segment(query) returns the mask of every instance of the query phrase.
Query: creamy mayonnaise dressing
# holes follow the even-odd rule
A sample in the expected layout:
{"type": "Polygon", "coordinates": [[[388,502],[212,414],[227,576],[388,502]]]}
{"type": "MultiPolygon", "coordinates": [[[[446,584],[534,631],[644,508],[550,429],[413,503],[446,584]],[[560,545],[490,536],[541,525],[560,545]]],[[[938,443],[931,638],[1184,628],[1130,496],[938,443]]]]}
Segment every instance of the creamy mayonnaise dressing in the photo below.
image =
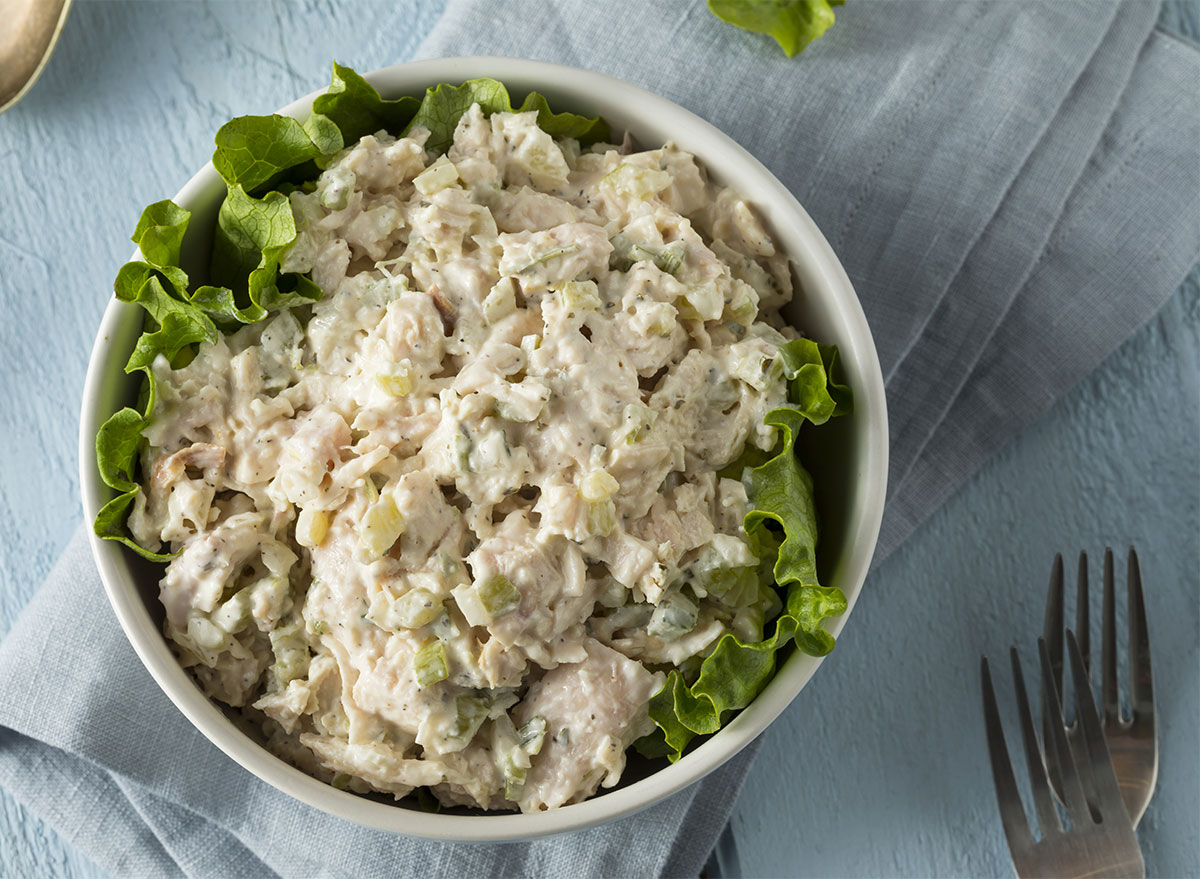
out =
{"type": "Polygon", "coordinates": [[[400,139],[378,132],[337,156],[311,190],[290,195],[299,233],[283,270],[310,273],[324,300],[221,338],[181,368],[154,363],[157,392],[131,528],[143,545],[180,551],[161,582],[166,633],[208,693],[259,721],[273,750],[339,787],[404,795],[422,785],[445,803],[531,811],[578,801],[619,781],[629,744],[652,729],[646,704],[672,666],[691,673],[724,632],[756,640],[776,598],[753,574],[758,564],[741,524],[749,503],[742,482],[719,475],[749,444],[769,450],[776,438],[762,416],[786,401],[786,384],[774,361],[779,344],[797,335],[777,315],[791,294],[789,266],[743,198],[708,181],[692,156],[671,145],[646,152],[552,140],[529,113],[484,115],[476,105],[462,117],[446,156],[427,155],[424,129],[400,139]]]}

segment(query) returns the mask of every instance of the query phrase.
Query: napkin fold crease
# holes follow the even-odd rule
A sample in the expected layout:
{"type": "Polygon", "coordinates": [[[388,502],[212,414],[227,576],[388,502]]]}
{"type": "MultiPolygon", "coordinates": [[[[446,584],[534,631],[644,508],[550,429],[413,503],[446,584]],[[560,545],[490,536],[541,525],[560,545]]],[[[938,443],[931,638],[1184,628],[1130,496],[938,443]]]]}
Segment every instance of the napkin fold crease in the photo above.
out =
{"type": "Polygon", "coordinates": [[[1138,47],[1146,40],[1157,13],[1153,5],[1128,3],[1120,7],[1093,54],[1012,182],[995,212],[947,286],[916,338],[887,377],[888,390],[898,399],[910,399],[923,394],[929,405],[890,412],[891,453],[889,479],[890,494],[901,484],[952,401],[970,377],[971,370],[1031,272],[1102,133],[1098,126],[1088,127],[1089,120],[1110,118],[1133,71],[1138,47]],[[970,296],[970,291],[984,291],[985,295],[970,296]]]}
{"type": "MultiPolygon", "coordinates": [[[[892,435],[889,501],[877,561],[892,551],[1018,429],[1034,419],[1159,308],[1200,254],[1200,95],[1200,56],[1194,48],[1152,30],[1157,3],[855,2],[839,8],[837,27],[795,60],[783,59],[766,38],[728,28],[698,4],[590,3],[579,0],[451,0],[418,55],[508,54],[588,67],[646,86],[701,115],[744,144],[793,191],[829,239],[855,285],[874,333],[887,382],[892,435]],[[613,33],[613,21],[637,21],[639,26],[613,33]]],[[[520,845],[444,845],[367,830],[297,803],[246,773],[197,733],[152,682],[114,620],[81,530],[0,647],[0,783],[108,872],[121,877],[563,875],[696,876],[728,818],[758,744],[699,783],[640,813],[602,828],[520,845]]]]}

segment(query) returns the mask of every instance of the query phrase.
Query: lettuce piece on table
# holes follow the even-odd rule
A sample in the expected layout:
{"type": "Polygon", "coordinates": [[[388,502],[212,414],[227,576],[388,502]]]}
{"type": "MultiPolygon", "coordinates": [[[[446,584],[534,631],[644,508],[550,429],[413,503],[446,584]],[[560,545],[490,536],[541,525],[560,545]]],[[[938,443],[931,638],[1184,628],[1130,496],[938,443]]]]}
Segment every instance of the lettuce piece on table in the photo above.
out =
{"type": "Polygon", "coordinates": [[[746,30],[771,36],[789,57],[794,57],[833,25],[835,17],[832,7],[843,4],[844,0],[708,0],[709,9],[720,20],[746,30]]]}

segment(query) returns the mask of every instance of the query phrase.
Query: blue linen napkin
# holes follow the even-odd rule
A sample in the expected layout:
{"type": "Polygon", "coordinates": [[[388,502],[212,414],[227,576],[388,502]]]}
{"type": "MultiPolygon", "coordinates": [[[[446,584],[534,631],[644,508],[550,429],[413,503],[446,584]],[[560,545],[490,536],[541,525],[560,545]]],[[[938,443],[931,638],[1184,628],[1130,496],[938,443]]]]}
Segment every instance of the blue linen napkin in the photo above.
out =
{"type": "MultiPolygon", "coordinates": [[[[1193,87],[1200,69],[1196,51],[1152,30],[1157,4],[872,3],[859,0],[839,9],[837,27],[795,60],[784,60],[767,40],[722,26],[698,3],[453,0],[419,54],[511,54],[589,67],[644,85],[702,115],[746,145],[794,192],[832,242],[856,286],[876,337],[888,385],[894,471],[879,556],[886,555],[1019,427],[1031,420],[1156,310],[1194,263],[1200,246],[1195,194],[1200,186],[1200,102],[1193,87]]],[[[602,828],[530,844],[499,846],[438,845],[366,830],[300,805],[243,772],[192,729],[142,669],[107,606],[85,543],[79,535],[0,647],[0,782],[109,872],[119,876],[504,875],[696,875],[728,815],[753,754],[745,753],[699,784],[630,819],[602,828]]]]}

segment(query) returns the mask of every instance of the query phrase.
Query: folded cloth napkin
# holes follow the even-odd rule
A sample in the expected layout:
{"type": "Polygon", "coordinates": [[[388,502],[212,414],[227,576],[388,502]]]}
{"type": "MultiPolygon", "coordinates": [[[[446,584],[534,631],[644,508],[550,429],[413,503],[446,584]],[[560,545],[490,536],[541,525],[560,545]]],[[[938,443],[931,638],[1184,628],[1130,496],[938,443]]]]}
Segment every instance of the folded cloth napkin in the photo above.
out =
{"type": "MultiPolygon", "coordinates": [[[[856,286],[873,329],[887,381],[894,470],[879,556],[883,558],[1011,436],[1153,314],[1194,263],[1200,248],[1196,193],[1200,183],[1200,58],[1194,49],[1153,30],[1156,3],[853,3],[839,8],[836,28],[795,60],[784,59],[766,39],[721,25],[700,3],[451,0],[420,55],[509,54],[594,68],[648,87],[703,116],[746,145],[794,192],[829,238],[856,286]]],[[[746,752],[697,785],[632,818],[570,836],[507,846],[438,845],[363,829],[298,804],[242,771],[193,730],[151,681],[116,626],[82,536],[78,536],[0,648],[0,782],[104,868],[119,876],[659,875],[697,875],[732,807],[752,755],[746,752]]]]}

